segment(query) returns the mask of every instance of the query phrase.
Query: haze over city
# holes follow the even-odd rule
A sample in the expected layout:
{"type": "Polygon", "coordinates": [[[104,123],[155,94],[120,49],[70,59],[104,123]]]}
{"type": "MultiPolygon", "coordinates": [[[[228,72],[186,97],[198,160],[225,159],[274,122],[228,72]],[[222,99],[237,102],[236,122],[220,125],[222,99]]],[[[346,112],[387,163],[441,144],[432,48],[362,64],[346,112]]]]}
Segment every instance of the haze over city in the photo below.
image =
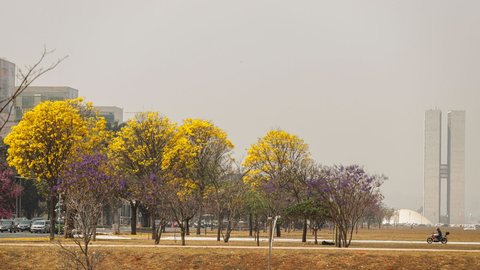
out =
{"type": "Polygon", "coordinates": [[[478,1],[242,1],[235,2],[208,1],[10,1],[0,0],[0,23],[3,27],[0,45],[0,57],[16,63],[20,67],[33,63],[45,45],[56,52],[51,60],[70,55],[59,67],[36,81],[34,85],[65,85],[79,90],[79,95],[98,105],[122,106],[127,120],[137,111],[158,111],[178,122],[188,117],[209,119],[226,131],[234,144],[236,157],[241,160],[250,145],[272,128],[280,128],[297,135],[309,143],[312,156],[322,164],[360,164],[373,173],[383,173],[390,178],[382,188],[389,207],[417,209],[422,207],[424,118],[425,109],[466,110],[466,214],[480,215],[480,166],[480,88],[480,22],[478,1]]]}

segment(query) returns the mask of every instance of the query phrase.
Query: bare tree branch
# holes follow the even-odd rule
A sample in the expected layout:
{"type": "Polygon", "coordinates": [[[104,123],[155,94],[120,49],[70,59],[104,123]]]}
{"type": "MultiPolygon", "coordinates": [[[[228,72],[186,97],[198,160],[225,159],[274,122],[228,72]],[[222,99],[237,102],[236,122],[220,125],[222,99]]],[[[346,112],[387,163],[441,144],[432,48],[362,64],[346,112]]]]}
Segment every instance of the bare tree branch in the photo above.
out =
{"type": "Polygon", "coordinates": [[[40,57],[33,65],[29,66],[25,66],[25,71],[19,68],[17,78],[20,82],[11,96],[5,98],[0,100],[0,114],[5,112],[8,108],[8,113],[5,119],[2,119],[3,122],[0,126],[0,131],[3,129],[9,120],[14,107],[14,103],[17,97],[22,94],[25,89],[30,86],[33,82],[46,73],[54,69],[62,62],[68,57],[68,55],[58,59],[47,67],[43,67],[41,66],[44,61],[48,55],[52,54],[55,50],[48,50],[45,46],[40,57]]]}

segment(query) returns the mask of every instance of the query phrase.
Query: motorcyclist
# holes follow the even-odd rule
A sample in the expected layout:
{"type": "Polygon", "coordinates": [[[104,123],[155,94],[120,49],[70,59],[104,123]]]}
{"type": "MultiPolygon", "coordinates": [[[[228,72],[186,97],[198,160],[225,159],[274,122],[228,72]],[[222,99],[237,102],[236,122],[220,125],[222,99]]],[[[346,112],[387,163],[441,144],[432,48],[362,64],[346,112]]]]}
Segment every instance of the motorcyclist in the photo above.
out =
{"type": "Polygon", "coordinates": [[[434,235],[434,236],[439,242],[442,238],[442,236],[443,236],[441,231],[439,227],[437,227],[436,230],[437,231],[434,235]]]}

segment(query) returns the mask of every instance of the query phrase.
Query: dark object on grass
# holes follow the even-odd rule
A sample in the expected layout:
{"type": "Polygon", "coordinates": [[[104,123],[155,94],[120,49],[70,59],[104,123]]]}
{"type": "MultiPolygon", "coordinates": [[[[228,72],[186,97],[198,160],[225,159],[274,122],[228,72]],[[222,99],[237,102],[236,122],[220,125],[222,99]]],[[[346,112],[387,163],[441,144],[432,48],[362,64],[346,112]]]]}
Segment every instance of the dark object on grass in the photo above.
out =
{"type": "Polygon", "coordinates": [[[333,242],[323,241],[322,240],[321,245],[335,245],[333,242]]]}

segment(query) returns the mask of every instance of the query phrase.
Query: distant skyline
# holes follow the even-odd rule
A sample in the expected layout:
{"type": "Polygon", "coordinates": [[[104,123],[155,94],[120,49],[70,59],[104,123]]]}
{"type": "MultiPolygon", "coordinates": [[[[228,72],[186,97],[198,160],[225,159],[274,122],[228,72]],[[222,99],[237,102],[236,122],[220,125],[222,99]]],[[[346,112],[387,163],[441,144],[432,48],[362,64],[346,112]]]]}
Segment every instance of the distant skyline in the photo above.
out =
{"type": "MultiPolygon", "coordinates": [[[[466,213],[480,216],[480,104],[480,1],[411,0],[395,1],[364,0],[306,1],[211,1],[68,1],[56,0],[34,1],[20,0],[14,1],[0,0],[0,56],[22,67],[36,60],[44,45],[56,50],[53,61],[65,55],[70,55],[60,66],[37,81],[35,85],[69,86],[79,90],[79,95],[99,106],[110,105],[122,107],[125,112],[158,111],[178,122],[187,117],[208,119],[226,131],[235,146],[236,157],[242,160],[248,147],[272,128],[280,128],[299,136],[309,143],[312,156],[322,164],[362,164],[369,172],[385,174],[389,179],[382,188],[389,207],[416,209],[422,206],[423,180],[424,114],[427,109],[466,110],[466,213]]],[[[445,119],[441,126],[445,133],[447,124],[445,119]]],[[[126,112],[124,121],[134,115],[126,112]]]]}

